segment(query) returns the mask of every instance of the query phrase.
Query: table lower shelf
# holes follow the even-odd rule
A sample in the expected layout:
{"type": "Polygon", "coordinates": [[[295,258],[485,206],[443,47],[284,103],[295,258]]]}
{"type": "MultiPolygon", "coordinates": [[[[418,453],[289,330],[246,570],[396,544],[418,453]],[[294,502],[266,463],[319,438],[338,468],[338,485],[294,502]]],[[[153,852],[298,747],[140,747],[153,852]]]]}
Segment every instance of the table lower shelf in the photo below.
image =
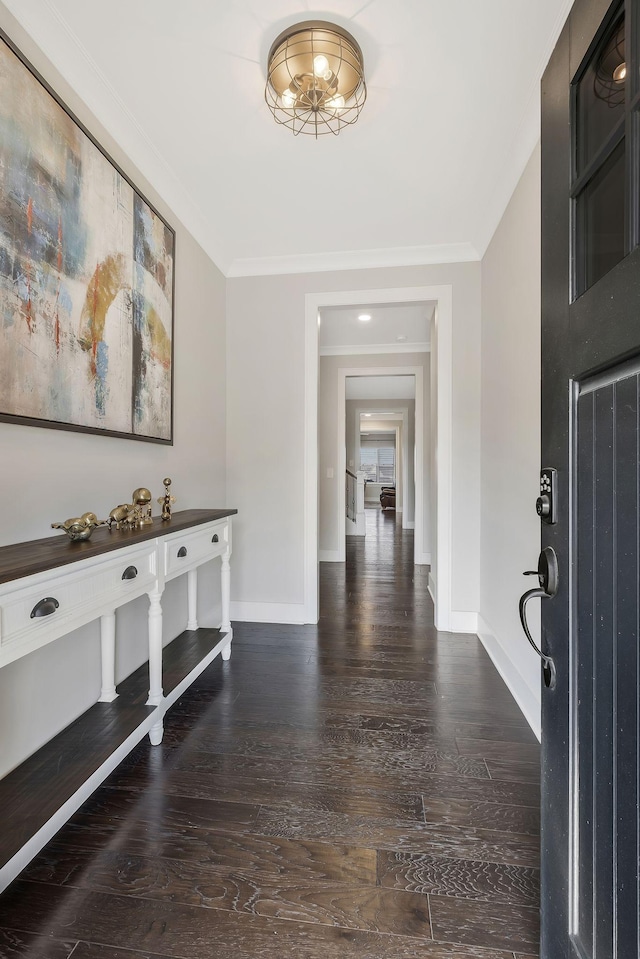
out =
{"type": "Polygon", "coordinates": [[[110,703],[97,703],[0,781],[0,809],[2,813],[2,828],[0,832],[0,891],[8,885],[145,735],[164,713],[219,654],[227,651],[232,637],[212,628],[184,632],[163,649],[164,702],[159,706],[146,706],[149,682],[148,664],[144,664],[118,686],[118,698],[110,703]]]}

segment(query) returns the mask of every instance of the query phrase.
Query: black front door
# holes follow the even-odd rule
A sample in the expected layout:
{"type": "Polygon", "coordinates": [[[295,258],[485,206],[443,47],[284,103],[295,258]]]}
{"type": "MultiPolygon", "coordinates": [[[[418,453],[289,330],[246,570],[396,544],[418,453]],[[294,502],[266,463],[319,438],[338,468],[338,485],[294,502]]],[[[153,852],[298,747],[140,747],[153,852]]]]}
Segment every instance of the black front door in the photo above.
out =
{"type": "Polygon", "coordinates": [[[547,480],[557,471],[554,509],[542,519],[542,546],[554,549],[558,563],[557,593],[543,600],[542,650],[553,659],[556,681],[547,668],[543,685],[542,956],[546,959],[634,959],[639,955],[638,704],[639,679],[640,471],[640,307],[639,190],[640,74],[639,70],[640,0],[577,0],[542,81],[543,242],[542,453],[547,480]]]}

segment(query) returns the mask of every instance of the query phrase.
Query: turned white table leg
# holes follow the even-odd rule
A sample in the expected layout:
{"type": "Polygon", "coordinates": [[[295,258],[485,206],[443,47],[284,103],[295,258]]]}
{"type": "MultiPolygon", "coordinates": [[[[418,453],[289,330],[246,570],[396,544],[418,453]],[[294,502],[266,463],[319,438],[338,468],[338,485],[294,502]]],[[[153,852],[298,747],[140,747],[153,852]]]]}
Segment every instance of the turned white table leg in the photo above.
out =
{"type": "Polygon", "coordinates": [[[158,720],[152,727],[149,734],[150,740],[153,745],[158,745],[162,741],[163,733],[163,720],[162,655],[162,619],[161,592],[156,590],[149,594],[148,632],[149,646],[149,694],[147,705],[158,706],[158,720]]]}
{"type": "Polygon", "coordinates": [[[115,610],[100,617],[101,655],[101,694],[98,702],[112,702],[117,696],[115,681],[115,651],[116,619],[115,610]]]}
{"type": "Polygon", "coordinates": [[[230,619],[230,552],[228,551],[222,555],[221,578],[222,623],[221,624],[221,632],[229,634],[229,642],[222,652],[222,659],[226,661],[230,659],[231,655],[231,642],[233,634],[230,619]]]}
{"type": "Polygon", "coordinates": [[[189,631],[198,629],[197,614],[197,593],[198,589],[197,582],[197,569],[188,571],[187,576],[188,608],[188,620],[186,628],[189,631]]]}

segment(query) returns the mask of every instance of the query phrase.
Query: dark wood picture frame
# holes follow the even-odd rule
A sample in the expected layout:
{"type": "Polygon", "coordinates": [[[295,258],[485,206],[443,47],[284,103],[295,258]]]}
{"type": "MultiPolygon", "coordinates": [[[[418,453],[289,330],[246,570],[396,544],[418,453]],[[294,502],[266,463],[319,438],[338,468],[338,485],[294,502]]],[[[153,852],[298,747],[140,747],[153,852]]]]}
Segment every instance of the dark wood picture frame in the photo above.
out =
{"type": "MultiPolygon", "coordinates": [[[[35,331],[47,345],[49,368],[58,370],[51,353],[66,348],[67,400],[75,403],[79,390],[87,389],[96,409],[91,408],[92,421],[79,422],[7,406],[0,382],[0,421],[5,422],[173,445],[175,280],[176,233],[172,227],[5,33],[0,28],[0,74],[4,53],[19,82],[32,88],[34,99],[42,95],[43,122],[34,128],[40,136],[43,128],[58,132],[65,149],[65,171],[71,166],[72,186],[44,170],[36,156],[37,186],[44,180],[47,195],[55,197],[56,209],[39,211],[35,202],[9,187],[6,162],[0,172],[0,345],[6,369],[15,370],[16,392],[19,388],[20,356],[12,357],[9,328],[15,328],[24,339],[35,331]],[[91,174],[111,183],[114,233],[130,227],[131,247],[110,251],[106,262],[107,280],[101,281],[103,264],[98,261],[93,274],[73,275],[70,284],[85,295],[82,308],[78,297],[72,304],[64,330],[57,315],[50,315],[53,297],[52,283],[57,281],[59,295],[70,255],[62,251],[66,220],[73,235],[79,209],[65,210],[65,190],[72,189],[77,208],[81,192],[85,203],[106,204],[98,189],[92,194],[91,174]],[[130,378],[130,393],[113,389],[119,382],[110,380],[105,391],[104,382],[109,375],[109,349],[131,358],[131,370],[122,365],[121,379],[130,378]],[[120,421],[129,416],[130,428],[100,426],[98,401],[119,403],[116,414],[120,421]],[[123,336],[117,337],[112,329],[112,347],[96,337],[105,331],[108,310],[119,315],[123,336]],[[33,266],[33,280],[49,287],[38,292],[44,302],[49,295],[49,310],[36,317],[29,274],[33,266]],[[26,243],[17,242],[16,211],[26,218],[21,227],[26,243]],[[153,429],[136,431],[136,417],[152,421],[153,429]],[[35,246],[43,256],[42,263],[33,265],[30,256],[35,246]],[[58,216],[57,239],[51,237],[53,216],[58,216]],[[91,168],[82,182],[82,160],[91,168]],[[28,304],[26,316],[15,304],[28,304]],[[115,288],[119,306],[114,298],[105,306],[115,288]],[[158,256],[154,246],[160,237],[158,256]],[[147,396],[151,407],[142,406],[147,396]],[[61,125],[55,130],[56,116],[61,125]]],[[[20,118],[9,114],[10,105],[0,112],[0,127],[27,144],[26,131],[17,129],[20,118]]],[[[96,224],[88,222],[81,227],[96,246],[96,224]]],[[[10,136],[0,137],[0,153],[11,151],[10,136]]],[[[24,175],[24,166],[16,163],[15,180],[24,175]]],[[[37,150],[29,143],[29,156],[37,150]]],[[[3,358],[0,352],[0,375],[3,358]]]]}

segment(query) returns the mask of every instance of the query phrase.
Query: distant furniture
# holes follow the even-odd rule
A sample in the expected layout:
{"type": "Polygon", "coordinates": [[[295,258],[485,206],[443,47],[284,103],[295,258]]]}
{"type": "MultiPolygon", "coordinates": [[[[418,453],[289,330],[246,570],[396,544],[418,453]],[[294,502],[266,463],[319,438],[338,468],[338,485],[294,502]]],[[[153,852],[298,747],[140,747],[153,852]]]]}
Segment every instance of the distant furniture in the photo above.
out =
{"type": "Polygon", "coordinates": [[[391,508],[395,510],[396,504],[396,492],[395,487],[382,487],[380,495],[380,502],[382,509],[391,508]]]}

